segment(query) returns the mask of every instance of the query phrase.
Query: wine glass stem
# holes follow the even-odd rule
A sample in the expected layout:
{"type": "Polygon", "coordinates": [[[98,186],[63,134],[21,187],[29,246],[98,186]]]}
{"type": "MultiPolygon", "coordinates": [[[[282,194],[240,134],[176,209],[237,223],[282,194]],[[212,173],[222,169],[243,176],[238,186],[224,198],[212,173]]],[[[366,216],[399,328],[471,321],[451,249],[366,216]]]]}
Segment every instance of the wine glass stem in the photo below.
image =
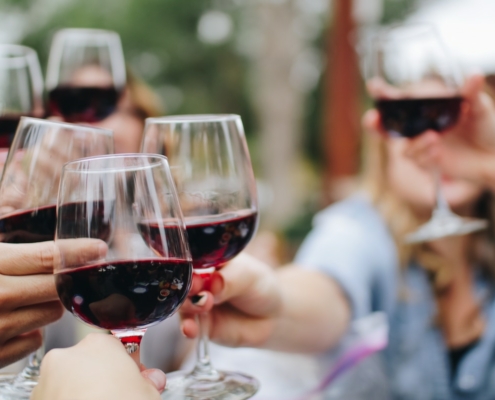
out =
{"type": "Polygon", "coordinates": [[[40,371],[40,365],[45,353],[44,334],[44,329],[42,329],[42,334],[43,338],[41,347],[35,352],[30,354],[28,360],[28,364],[21,372],[16,379],[18,381],[37,381],[39,377],[40,371]]]}
{"type": "Polygon", "coordinates": [[[199,328],[199,334],[197,346],[197,359],[196,364],[192,372],[192,375],[198,378],[213,380],[218,379],[218,372],[213,367],[211,363],[209,349],[209,321],[207,313],[200,313],[197,317],[199,328]]]}
{"type": "Polygon", "coordinates": [[[441,172],[438,167],[434,167],[433,173],[434,179],[436,199],[436,204],[433,213],[434,216],[443,216],[447,215],[452,214],[452,212],[443,192],[441,180],[441,172]]]}
{"type": "Polygon", "coordinates": [[[133,342],[131,343],[124,343],[127,352],[131,357],[137,364],[138,365],[140,365],[140,344],[133,342]]]}

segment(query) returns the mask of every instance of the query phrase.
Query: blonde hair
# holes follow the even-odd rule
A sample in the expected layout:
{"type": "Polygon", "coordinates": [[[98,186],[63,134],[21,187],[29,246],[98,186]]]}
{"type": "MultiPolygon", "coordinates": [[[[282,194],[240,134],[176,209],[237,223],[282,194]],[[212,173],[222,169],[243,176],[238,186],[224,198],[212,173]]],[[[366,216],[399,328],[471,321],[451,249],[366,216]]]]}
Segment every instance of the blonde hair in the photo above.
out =
{"type": "MultiPolygon", "coordinates": [[[[387,171],[389,160],[386,144],[386,139],[376,134],[366,134],[364,140],[365,158],[361,185],[370,196],[373,204],[383,217],[396,243],[401,269],[405,270],[412,260],[416,260],[428,273],[435,293],[439,294],[449,287],[454,273],[446,261],[430,249],[427,244],[409,245],[404,242],[405,235],[420,226],[424,221],[418,218],[409,205],[398,197],[391,188],[387,178],[387,171]]],[[[476,217],[488,219],[490,224],[487,230],[474,235],[471,246],[470,257],[471,261],[477,264],[493,278],[495,274],[495,233],[494,212],[495,208],[492,194],[486,190],[478,199],[475,209],[476,217]]]]}

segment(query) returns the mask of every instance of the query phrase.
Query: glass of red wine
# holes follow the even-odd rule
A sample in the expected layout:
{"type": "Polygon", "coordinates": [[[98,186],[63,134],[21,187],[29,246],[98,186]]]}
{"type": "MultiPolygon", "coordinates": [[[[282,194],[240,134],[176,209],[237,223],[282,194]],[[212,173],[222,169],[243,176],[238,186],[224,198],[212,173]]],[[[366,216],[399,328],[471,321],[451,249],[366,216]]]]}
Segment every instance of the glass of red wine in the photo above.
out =
{"type": "MultiPolygon", "coordinates": [[[[221,268],[243,250],[252,238],[257,228],[258,220],[257,196],[254,177],[241,119],[238,115],[193,115],[146,119],[142,151],[163,154],[169,159],[181,206],[184,216],[195,273],[200,274],[208,286],[208,279],[214,271],[221,268]]],[[[246,375],[228,371],[218,371],[211,365],[208,347],[208,315],[200,315],[200,335],[197,348],[197,362],[193,371],[180,371],[167,375],[167,387],[161,399],[246,399],[255,394],[258,388],[258,380],[246,375]]],[[[159,221],[148,221],[150,241],[158,232],[159,221]]]]}
{"type": "Polygon", "coordinates": [[[32,49],[24,46],[2,44],[0,47],[0,174],[1,174],[8,150],[11,144],[19,121],[21,116],[33,116],[42,117],[44,112],[43,109],[43,81],[40,66],[36,52],[32,49]]]}
{"type": "Polygon", "coordinates": [[[55,240],[61,255],[59,265],[55,264],[55,276],[57,291],[64,306],[80,320],[95,327],[109,330],[120,339],[134,359],[139,363],[139,346],[147,328],[160,322],[174,314],[187,297],[192,278],[192,264],[184,222],[167,159],[161,155],[125,154],[121,155],[85,158],[66,164],[63,170],[58,200],[57,232],[55,240]],[[75,240],[80,241],[99,240],[106,250],[95,259],[83,259],[71,262],[64,256],[75,240]]]}
{"type": "MultiPolygon", "coordinates": [[[[3,175],[0,181],[0,242],[11,243],[30,243],[54,240],[56,224],[56,205],[59,183],[63,165],[69,161],[83,157],[113,153],[113,135],[111,131],[90,127],[26,117],[21,117],[13,142],[9,151],[3,175]]],[[[29,357],[28,366],[11,382],[0,389],[0,398],[29,399],[32,390],[36,384],[39,373],[39,367],[44,351],[43,347],[29,357]]]]}
{"type": "Polygon", "coordinates": [[[46,85],[48,92],[48,110],[50,115],[60,117],[69,122],[82,122],[91,123],[100,121],[106,118],[116,110],[119,99],[126,82],[125,64],[122,47],[119,35],[115,32],[95,29],[62,29],[55,34],[50,51],[47,72],[46,85]]]}
{"type": "MultiPolygon", "coordinates": [[[[367,86],[371,95],[375,100],[375,105],[380,114],[381,124],[392,140],[396,138],[414,138],[428,131],[434,131],[439,134],[445,134],[457,124],[461,113],[463,98],[460,93],[463,77],[459,67],[448,53],[435,29],[427,24],[404,24],[385,29],[378,34],[373,44],[367,86]]],[[[459,216],[452,212],[442,190],[441,181],[441,170],[434,168],[436,202],[431,219],[415,231],[406,236],[406,243],[416,243],[429,241],[449,236],[463,235],[483,229],[487,227],[487,221],[459,216]]]]}

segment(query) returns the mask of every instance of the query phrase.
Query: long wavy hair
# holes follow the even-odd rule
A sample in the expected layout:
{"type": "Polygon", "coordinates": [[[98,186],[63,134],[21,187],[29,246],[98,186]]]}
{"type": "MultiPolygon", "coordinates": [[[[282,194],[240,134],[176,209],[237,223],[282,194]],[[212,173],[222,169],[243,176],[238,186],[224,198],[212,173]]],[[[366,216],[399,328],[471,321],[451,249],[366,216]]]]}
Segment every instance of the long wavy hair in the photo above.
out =
{"type": "MultiPolygon", "coordinates": [[[[416,260],[428,273],[434,292],[438,295],[450,286],[453,276],[453,272],[447,261],[431,250],[427,244],[413,245],[406,244],[404,240],[406,234],[414,230],[425,222],[416,216],[410,206],[399,198],[392,189],[387,179],[387,169],[389,161],[385,138],[375,135],[366,134],[364,140],[364,156],[362,180],[362,185],[371,198],[374,205],[383,217],[395,241],[398,251],[401,269],[407,268],[412,260],[416,260]]],[[[470,261],[477,266],[491,279],[495,281],[495,205],[494,196],[488,191],[484,191],[479,198],[475,206],[475,216],[489,220],[489,226],[486,230],[473,235],[469,250],[470,261]]]]}

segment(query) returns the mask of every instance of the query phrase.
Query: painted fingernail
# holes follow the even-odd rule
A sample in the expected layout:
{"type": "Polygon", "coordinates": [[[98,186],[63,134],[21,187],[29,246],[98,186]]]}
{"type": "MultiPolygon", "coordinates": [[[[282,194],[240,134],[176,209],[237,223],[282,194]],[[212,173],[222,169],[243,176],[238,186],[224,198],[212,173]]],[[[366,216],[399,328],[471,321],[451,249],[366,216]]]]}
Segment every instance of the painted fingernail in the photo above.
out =
{"type": "Polygon", "coordinates": [[[200,292],[199,294],[191,297],[191,301],[193,305],[200,307],[204,306],[206,304],[207,298],[207,294],[204,292],[200,292]]]}

